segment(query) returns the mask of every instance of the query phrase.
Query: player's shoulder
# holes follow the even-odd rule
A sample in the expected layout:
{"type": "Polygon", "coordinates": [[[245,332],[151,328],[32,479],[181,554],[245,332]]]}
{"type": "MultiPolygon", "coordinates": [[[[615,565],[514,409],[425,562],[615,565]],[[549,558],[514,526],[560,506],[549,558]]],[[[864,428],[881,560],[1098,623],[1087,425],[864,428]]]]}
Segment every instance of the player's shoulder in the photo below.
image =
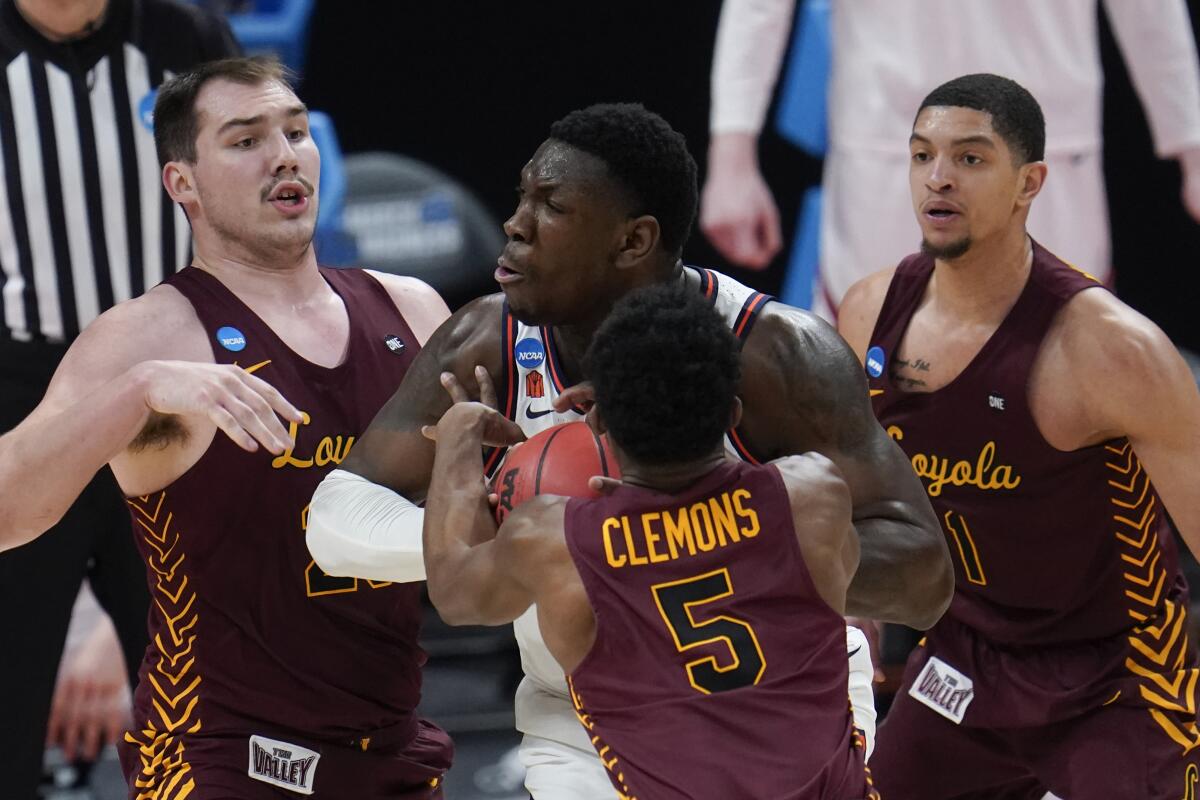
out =
{"type": "Polygon", "coordinates": [[[1063,368],[1082,376],[1099,376],[1114,375],[1153,377],[1161,367],[1164,359],[1174,359],[1178,354],[1169,338],[1155,323],[1102,288],[1081,290],[1066,301],[1047,334],[1049,350],[1064,359],[1063,368]]]}
{"type": "Polygon", "coordinates": [[[98,349],[105,352],[120,353],[142,360],[168,358],[173,359],[198,360],[195,355],[206,347],[204,329],[191,303],[177,290],[167,284],[160,284],[137,298],[119,303],[103,313],[80,334],[72,348],[98,349]]]}
{"type": "Polygon", "coordinates": [[[883,306],[890,285],[895,273],[895,266],[875,272],[854,283],[845,294],[838,308],[838,330],[861,360],[869,344],[869,340],[883,306]]]}
{"type": "Polygon", "coordinates": [[[843,495],[845,500],[849,502],[849,491],[841,471],[831,459],[815,451],[782,457],[771,462],[783,478],[784,483],[792,497],[839,497],[843,495]]]}
{"type": "Polygon", "coordinates": [[[457,374],[469,374],[475,365],[483,365],[494,377],[501,366],[501,330],[504,312],[504,295],[499,293],[479,297],[469,302],[449,316],[434,332],[425,345],[425,349],[437,358],[443,369],[453,371],[457,374]]]}
{"type": "Polygon", "coordinates": [[[432,334],[450,315],[449,309],[441,296],[432,286],[416,278],[377,271],[364,268],[363,272],[375,279],[384,289],[397,309],[404,318],[420,343],[424,344],[432,334]]]}

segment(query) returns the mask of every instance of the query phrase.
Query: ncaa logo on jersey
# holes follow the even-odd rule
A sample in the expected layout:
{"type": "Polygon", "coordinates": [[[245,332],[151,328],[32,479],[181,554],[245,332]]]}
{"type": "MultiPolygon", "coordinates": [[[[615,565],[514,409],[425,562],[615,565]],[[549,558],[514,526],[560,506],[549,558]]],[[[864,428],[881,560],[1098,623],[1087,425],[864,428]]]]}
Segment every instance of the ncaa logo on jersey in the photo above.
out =
{"type": "Polygon", "coordinates": [[[882,348],[878,346],[873,346],[866,352],[865,365],[867,373],[874,378],[878,378],[883,374],[885,362],[885,354],[882,348]]]}
{"type": "Polygon", "coordinates": [[[545,351],[541,341],[534,338],[526,338],[517,342],[514,347],[514,359],[519,368],[536,369],[542,365],[545,359],[545,351]]]}
{"type": "Polygon", "coordinates": [[[230,326],[223,326],[216,331],[215,337],[219,344],[226,349],[233,352],[238,352],[244,349],[246,345],[246,341],[243,333],[237,328],[230,326]]]}

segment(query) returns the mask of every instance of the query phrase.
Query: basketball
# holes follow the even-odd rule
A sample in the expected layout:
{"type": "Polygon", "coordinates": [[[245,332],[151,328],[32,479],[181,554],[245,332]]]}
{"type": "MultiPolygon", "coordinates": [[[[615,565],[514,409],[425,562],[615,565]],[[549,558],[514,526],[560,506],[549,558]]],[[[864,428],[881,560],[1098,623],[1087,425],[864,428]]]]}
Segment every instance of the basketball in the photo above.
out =
{"type": "Polygon", "coordinates": [[[500,496],[495,510],[497,522],[503,522],[506,515],[526,500],[540,494],[561,495],[575,497],[595,497],[599,495],[588,487],[588,479],[596,475],[620,478],[620,473],[607,438],[596,434],[583,422],[569,422],[552,427],[535,435],[508,453],[496,472],[491,489],[500,496]]]}

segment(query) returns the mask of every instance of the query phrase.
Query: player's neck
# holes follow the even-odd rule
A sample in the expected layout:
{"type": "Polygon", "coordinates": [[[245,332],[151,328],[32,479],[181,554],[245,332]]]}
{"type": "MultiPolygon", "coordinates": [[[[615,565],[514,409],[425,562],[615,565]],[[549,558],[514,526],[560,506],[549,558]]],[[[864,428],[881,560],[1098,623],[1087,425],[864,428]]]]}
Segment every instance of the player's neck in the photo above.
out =
{"type": "Polygon", "coordinates": [[[726,458],[723,448],[700,460],[677,465],[644,465],[630,462],[624,457],[618,457],[622,472],[622,482],[665,493],[674,493],[684,490],[725,462],[726,458]]]}
{"type": "Polygon", "coordinates": [[[303,307],[316,297],[331,291],[318,269],[316,259],[311,246],[307,247],[298,257],[267,262],[240,253],[214,252],[197,245],[192,265],[215,276],[228,288],[249,305],[255,306],[260,303],[273,306],[303,307]]]}
{"type": "Polygon", "coordinates": [[[96,30],[103,21],[110,0],[14,0],[17,10],[25,20],[47,40],[55,42],[65,42],[84,38],[96,30]]]}
{"type": "Polygon", "coordinates": [[[961,257],[950,261],[937,260],[930,284],[930,295],[937,306],[958,317],[981,321],[1003,318],[1015,302],[1026,284],[1032,266],[1032,242],[1022,229],[1009,235],[987,242],[980,242],[961,257]]]}

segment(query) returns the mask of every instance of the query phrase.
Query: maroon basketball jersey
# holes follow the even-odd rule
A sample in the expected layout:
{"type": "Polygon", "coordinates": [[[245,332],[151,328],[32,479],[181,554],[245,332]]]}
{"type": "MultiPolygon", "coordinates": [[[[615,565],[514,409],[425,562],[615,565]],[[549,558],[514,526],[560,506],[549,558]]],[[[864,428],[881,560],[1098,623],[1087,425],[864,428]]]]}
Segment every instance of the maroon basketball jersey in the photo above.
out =
{"type": "MultiPolygon", "coordinates": [[[[1035,243],[1031,273],[1013,308],[963,372],[943,388],[929,393],[905,393],[890,380],[891,362],[932,275],[935,263],[925,255],[908,256],[896,269],[865,358],[875,415],[911,460],[944,527],[956,573],[956,592],[949,612],[930,637],[962,625],[994,644],[1016,648],[1056,646],[1077,665],[1057,676],[1043,674],[1029,678],[1062,695],[1063,708],[1086,709],[1117,698],[1118,684],[1097,685],[1096,678],[1121,673],[1135,682],[1121,692],[1124,700],[1163,705],[1184,702],[1174,672],[1185,664],[1187,596],[1165,510],[1128,440],[1122,438],[1064,453],[1047,443],[1034,423],[1027,391],[1032,366],[1054,317],[1069,299],[1084,289],[1105,291],[1094,279],[1069,266],[1035,243]]],[[[987,714],[1003,715],[1016,712],[998,706],[987,714]]]]}
{"type": "Polygon", "coordinates": [[[290,424],[294,444],[284,455],[243,451],[219,430],[201,459],[173,484],[150,496],[129,498],[135,536],[146,565],[151,596],[150,640],[135,697],[134,731],[126,740],[139,747],[144,765],[187,758],[187,735],[300,735],[309,740],[346,743],[372,738],[402,745],[415,729],[423,653],[418,646],[421,585],[384,583],[327,576],[314,563],[304,542],[308,504],[320,480],[340,463],[403,377],[420,346],[380,282],[361,270],[320,270],[325,279],[344,301],[351,325],[344,363],[332,368],[319,367],[296,354],[254,313],[209,273],[190,267],[166,280],[190,301],[209,337],[216,363],[238,365],[274,386],[305,415],[303,424],[290,424]]]}
{"type": "Polygon", "coordinates": [[[565,520],[566,540],[596,616],[596,639],[591,651],[568,679],[577,711],[622,797],[650,800],[662,798],[863,798],[869,796],[860,738],[854,730],[848,701],[845,623],[818,595],[797,544],[787,492],[777,468],[729,461],[674,496],[626,484],[604,499],[569,501],[565,520]]]}

